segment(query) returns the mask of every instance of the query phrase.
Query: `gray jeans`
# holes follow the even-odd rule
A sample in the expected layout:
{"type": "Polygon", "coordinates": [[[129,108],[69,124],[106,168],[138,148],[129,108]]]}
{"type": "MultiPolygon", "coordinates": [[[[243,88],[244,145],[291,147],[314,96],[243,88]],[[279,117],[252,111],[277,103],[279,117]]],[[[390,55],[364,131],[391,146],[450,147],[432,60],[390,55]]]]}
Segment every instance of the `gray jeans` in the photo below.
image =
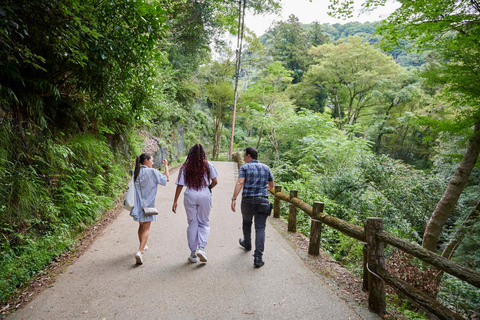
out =
{"type": "Polygon", "coordinates": [[[244,197],[242,199],[241,208],[243,220],[243,230],[245,246],[250,248],[252,244],[251,239],[251,232],[252,222],[255,221],[255,246],[254,257],[262,258],[264,250],[266,221],[270,211],[269,212],[270,204],[268,198],[262,197],[244,197]]]}

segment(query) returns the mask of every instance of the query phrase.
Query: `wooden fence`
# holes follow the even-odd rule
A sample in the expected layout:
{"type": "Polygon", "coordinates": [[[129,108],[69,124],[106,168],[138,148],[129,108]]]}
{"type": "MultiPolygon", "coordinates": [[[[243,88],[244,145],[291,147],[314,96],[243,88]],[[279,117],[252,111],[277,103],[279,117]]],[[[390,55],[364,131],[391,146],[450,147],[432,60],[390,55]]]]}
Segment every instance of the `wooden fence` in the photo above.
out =
{"type": "Polygon", "coordinates": [[[439,319],[463,319],[463,318],[416,288],[391,274],[386,270],[384,254],[385,243],[391,245],[423,261],[480,289],[480,272],[475,271],[449,260],[408,241],[396,237],[384,231],[381,218],[367,218],[364,228],[323,213],[324,203],[315,201],[312,206],[299,199],[296,190],[291,190],[289,195],[282,193],[281,186],[275,186],[274,190],[269,191],[274,195],[274,218],[280,218],[280,201],[289,202],[288,232],[296,232],[296,225],[297,207],[311,217],[311,229],[308,253],[312,255],[319,255],[322,228],[323,224],[333,228],[352,238],[365,243],[364,250],[363,273],[363,287],[368,293],[368,304],[370,310],[382,316],[386,314],[385,284],[391,285],[400,295],[405,296],[431,315],[439,319]]]}

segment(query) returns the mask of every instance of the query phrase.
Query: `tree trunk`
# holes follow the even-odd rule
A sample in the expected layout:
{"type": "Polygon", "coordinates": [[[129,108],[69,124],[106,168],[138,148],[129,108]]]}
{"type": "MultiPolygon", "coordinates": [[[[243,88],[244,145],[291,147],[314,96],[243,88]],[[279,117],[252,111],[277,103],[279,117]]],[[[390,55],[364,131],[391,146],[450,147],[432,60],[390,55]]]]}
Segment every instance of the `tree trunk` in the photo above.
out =
{"type": "Polygon", "coordinates": [[[216,143],[217,143],[216,149],[217,151],[215,159],[218,160],[220,152],[221,152],[221,140],[223,133],[224,124],[222,123],[220,123],[219,127],[220,127],[218,132],[217,135],[216,143]]]}
{"type": "Polygon", "coordinates": [[[471,211],[467,217],[466,217],[461,226],[458,227],[455,233],[445,249],[442,254],[442,257],[449,259],[453,256],[453,254],[465,236],[467,234],[472,233],[473,229],[470,229],[474,224],[480,217],[480,200],[475,207],[471,211]]]}
{"type": "Polygon", "coordinates": [[[275,152],[275,159],[278,160],[279,160],[279,151],[278,140],[276,135],[276,131],[275,128],[272,128],[271,131],[270,139],[274,148],[275,152]]]}
{"type": "Polygon", "coordinates": [[[346,124],[350,124],[351,119],[353,115],[352,108],[353,110],[353,102],[355,98],[355,94],[353,97],[350,97],[349,101],[348,114],[347,112],[346,124]]]}
{"type": "Polygon", "coordinates": [[[218,158],[220,143],[222,131],[220,127],[221,123],[220,119],[218,118],[217,117],[214,121],[214,141],[212,154],[212,158],[213,160],[217,160],[218,158]]]}
{"type": "Polygon", "coordinates": [[[479,156],[480,150],[480,120],[475,123],[473,137],[469,139],[469,144],[466,152],[448,185],[447,189],[439,202],[426,226],[422,246],[427,249],[433,251],[435,250],[438,239],[444,224],[451,214],[455,206],[462,191],[479,156]]]}
{"type": "Polygon", "coordinates": [[[260,143],[262,138],[263,132],[263,121],[259,132],[259,137],[256,148],[258,151],[260,143]]]}
{"type": "Polygon", "coordinates": [[[341,130],[343,131],[343,123],[342,119],[341,112],[340,104],[338,98],[338,89],[335,93],[336,102],[338,110],[341,130]]]}
{"type": "Polygon", "coordinates": [[[382,133],[380,132],[377,137],[376,143],[375,146],[375,153],[378,154],[379,154],[381,143],[382,137],[384,133],[382,133]]]}
{"type": "Polygon", "coordinates": [[[380,150],[381,142],[384,133],[382,133],[384,127],[387,120],[388,119],[390,110],[395,106],[394,102],[393,101],[387,110],[384,118],[382,122],[377,131],[379,132],[378,136],[377,137],[375,149],[375,153],[378,154],[380,150]]]}

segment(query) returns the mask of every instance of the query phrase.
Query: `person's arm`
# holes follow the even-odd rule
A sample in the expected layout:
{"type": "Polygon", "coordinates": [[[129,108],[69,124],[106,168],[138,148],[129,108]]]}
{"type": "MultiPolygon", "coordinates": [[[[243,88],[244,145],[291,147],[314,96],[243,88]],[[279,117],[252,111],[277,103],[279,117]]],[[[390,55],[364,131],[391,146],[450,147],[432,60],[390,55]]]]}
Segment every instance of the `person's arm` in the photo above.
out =
{"type": "Polygon", "coordinates": [[[209,184],[209,188],[210,190],[214,188],[217,184],[217,178],[213,178],[211,181],[210,186],[209,184]]]}
{"type": "Polygon", "coordinates": [[[268,181],[267,187],[267,191],[269,191],[273,189],[274,187],[274,181],[268,181]]]}
{"type": "Polygon", "coordinates": [[[236,210],[236,199],[243,187],[245,180],[245,178],[238,178],[238,179],[235,185],[234,192],[232,197],[231,208],[234,213],[236,210]]]}
{"type": "Polygon", "coordinates": [[[163,159],[163,161],[162,161],[164,165],[165,169],[165,175],[167,178],[167,182],[169,182],[169,174],[168,163],[167,159],[163,159]]]}
{"type": "Polygon", "coordinates": [[[172,206],[172,210],[175,214],[176,213],[177,207],[177,202],[180,194],[183,187],[182,185],[177,185],[176,192],[175,190],[174,202],[172,206]]]}

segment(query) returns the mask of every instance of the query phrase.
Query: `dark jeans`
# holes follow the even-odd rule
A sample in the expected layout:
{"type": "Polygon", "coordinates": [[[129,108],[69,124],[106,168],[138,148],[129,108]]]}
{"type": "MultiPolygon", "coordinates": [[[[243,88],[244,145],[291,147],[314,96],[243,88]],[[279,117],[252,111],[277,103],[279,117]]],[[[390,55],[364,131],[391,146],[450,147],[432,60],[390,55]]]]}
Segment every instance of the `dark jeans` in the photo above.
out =
{"type": "Polygon", "coordinates": [[[260,197],[250,197],[246,198],[242,198],[241,208],[243,219],[243,230],[245,245],[247,247],[251,247],[251,230],[253,219],[255,223],[255,246],[254,257],[262,258],[264,250],[266,221],[269,213],[265,212],[265,206],[269,206],[269,202],[268,198],[260,197]]]}

